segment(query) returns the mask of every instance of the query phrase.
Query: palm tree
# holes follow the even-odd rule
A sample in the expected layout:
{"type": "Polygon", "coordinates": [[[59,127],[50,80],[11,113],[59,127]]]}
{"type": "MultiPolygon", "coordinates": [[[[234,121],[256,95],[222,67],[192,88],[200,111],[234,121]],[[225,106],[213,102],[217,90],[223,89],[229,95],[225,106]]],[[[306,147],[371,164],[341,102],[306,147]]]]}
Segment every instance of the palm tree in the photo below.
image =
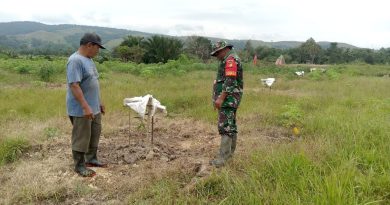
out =
{"type": "Polygon", "coordinates": [[[172,38],[170,38],[162,36],[155,35],[151,37],[142,42],[142,46],[146,51],[145,55],[144,56],[144,62],[147,63],[158,63],[160,62],[165,63],[169,60],[174,60],[178,58],[181,53],[182,47],[183,49],[183,44],[180,40],[172,38]]]}

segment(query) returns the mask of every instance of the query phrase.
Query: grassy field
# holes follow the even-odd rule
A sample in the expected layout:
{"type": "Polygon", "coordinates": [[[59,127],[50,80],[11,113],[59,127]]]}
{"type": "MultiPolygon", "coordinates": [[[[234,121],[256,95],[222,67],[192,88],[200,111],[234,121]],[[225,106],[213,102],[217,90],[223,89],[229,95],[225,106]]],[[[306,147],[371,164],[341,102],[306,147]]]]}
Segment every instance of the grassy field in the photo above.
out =
{"type": "MultiPolygon", "coordinates": [[[[290,132],[291,126],[296,125],[302,130],[299,140],[283,141],[259,141],[253,146],[244,143],[237,148],[242,151],[222,169],[214,170],[210,176],[196,183],[192,191],[182,191],[183,184],[189,180],[181,172],[168,176],[128,195],[125,203],[146,204],[390,204],[390,91],[389,66],[347,65],[328,66],[325,73],[320,72],[308,73],[309,67],[302,65],[278,68],[271,66],[252,67],[245,65],[245,88],[243,101],[238,112],[239,138],[243,140],[256,139],[257,131],[279,129],[290,132]],[[259,78],[276,77],[277,81],[271,90],[263,87],[259,78]],[[294,75],[294,71],[305,70],[307,74],[299,78],[294,75]]],[[[53,61],[21,59],[0,60],[0,164],[4,167],[17,166],[18,157],[25,151],[38,144],[43,144],[62,131],[61,123],[46,123],[47,122],[66,120],[65,105],[65,59],[57,59],[53,61]],[[45,65],[53,69],[47,80],[41,68],[45,65]]],[[[166,106],[172,118],[181,117],[196,119],[209,124],[215,124],[216,115],[211,106],[211,87],[215,74],[215,64],[207,65],[186,61],[185,67],[176,62],[166,65],[128,65],[117,62],[106,62],[97,66],[102,75],[101,83],[102,97],[106,105],[108,113],[119,113],[123,111],[122,98],[152,94],[166,106]],[[163,74],[156,71],[158,67],[167,71],[163,74]]],[[[82,184],[74,188],[79,197],[86,193],[76,191],[82,184]]],[[[113,123],[106,121],[103,126],[113,123]]]]}

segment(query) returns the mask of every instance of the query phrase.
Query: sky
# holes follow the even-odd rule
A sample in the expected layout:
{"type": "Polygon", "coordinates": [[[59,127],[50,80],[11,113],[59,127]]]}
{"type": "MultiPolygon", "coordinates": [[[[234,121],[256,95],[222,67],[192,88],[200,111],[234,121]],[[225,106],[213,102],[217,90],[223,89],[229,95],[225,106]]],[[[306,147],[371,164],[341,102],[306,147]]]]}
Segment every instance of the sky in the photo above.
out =
{"type": "Polygon", "coordinates": [[[311,37],[316,41],[342,42],[360,47],[378,49],[382,47],[390,48],[390,12],[388,12],[390,1],[386,0],[240,0],[233,1],[229,0],[163,0],[159,1],[155,0],[97,0],[93,1],[69,0],[64,1],[42,0],[23,1],[19,0],[0,0],[0,22],[21,21],[35,21],[47,24],[72,24],[109,27],[176,36],[195,35],[228,39],[259,40],[270,42],[283,41],[305,41],[311,37]]]}

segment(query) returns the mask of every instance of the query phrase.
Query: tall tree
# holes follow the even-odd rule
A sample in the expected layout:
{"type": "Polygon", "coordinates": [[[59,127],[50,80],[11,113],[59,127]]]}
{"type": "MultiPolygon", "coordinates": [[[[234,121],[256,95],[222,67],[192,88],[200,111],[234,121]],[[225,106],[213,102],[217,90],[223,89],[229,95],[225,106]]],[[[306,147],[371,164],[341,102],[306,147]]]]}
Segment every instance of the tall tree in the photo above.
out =
{"type": "Polygon", "coordinates": [[[151,37],[142,42],[142,46],[146,51],[146,52],[143,59],[145,63],[158,63],[160,62],[165,63],[169,60],[174,60],[178,58],[181,53],[183,47],[183,43],[180,40],[173,38],[164,37],[164,36],[155,35],[151,37]]]}
{"type": "Polygon", "coordinates": [[[328,62],[332,64],[340,63],[342,60],[342,49],[338,48],[337,46],[337,42],[332,42],[326,52],[328,57],[328,62]]]}
{"type": "Polygon", "coordinates": [[[205,61],[208,59],[210,59],[211,47],[211,41],[208,39],[204,37],[196,36],[191,36],[187,38],[186,42],[186,46],[185,50],[188,54],[193,55],[204,61],[205,61]]]}
{"type": "Polygon", "coordinates": [[[140,46],[142,46],[142,42],[144,39],[144,37],[136,36],[130,36],[132,35],[125,37],[124,39],[119,46],[114,49],[114,55],[115,55],[121,58],[121,60],[125,62],[130,61],[137,63],[143,62],[142,61],[143,57],[145,53],[145,49],[140,46]]]}
{"type": "Polygon", "coordinates": [[[139,46],[140,48],[141,44],[142,40],[143,42],[144,37],[138,36],[134,36],[128,35],[130,36],[125,37],[121,44],[119,45],[122,46],[126,46],[128,47],[139,46]]]}
{"type": "Polygon", "coordinates": [[[255,51],[255,50],[252,44],[251,40],[247,40],[245,45],[244,50],[248,52],[250,56],[251,55],[254,55],[255,51]]]}
{"type": "Polygon", "coordinates": [[[276,59],[281,55],[282,51],[281,49],[273,48],[265,46],[259,46],[255,49],[254,53],[256,53],[258,58],[265,61],[271,62],[275,62],[276,59]]]}
{"type": "Polygon", "coordinates": [[[320,54],[321,48],[315,41],[313,38],[309,38],[306,42],[301,45],[300,48],[302,49],[303,55],[309,56],[310,63],[313,64],[316,57],[320,54]]]}
{"type": "Polygon", "coordinates": [[[244,61],[248,61],[247,62],[252,60],[255,54],[256,53],[251,41],[252,40],[247,40],[244,47],[243,51],[241,52],[241,56],[244,61]]]}
{"type": "Polygon", "coordinates": [[[119,46],[115,48],[114,51],[121,59],[121,60],[125,62],[130,61],[137,63],[141,63],[144,55],[145,53],[145,49],[144,49],[139,46],[130,46],[132,47],[124,46],[119,46]]]}

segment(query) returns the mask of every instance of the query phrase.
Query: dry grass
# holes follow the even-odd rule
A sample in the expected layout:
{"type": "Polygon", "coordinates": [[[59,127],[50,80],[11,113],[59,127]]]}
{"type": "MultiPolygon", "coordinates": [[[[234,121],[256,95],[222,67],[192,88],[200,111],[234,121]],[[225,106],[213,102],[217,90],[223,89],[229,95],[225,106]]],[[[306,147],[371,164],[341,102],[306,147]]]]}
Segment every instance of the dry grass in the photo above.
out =
{"type": "MultiPolygon", "coordinates": [[[[91,179],[80,179],[72,170],[70,143],[70,122],[64,114],[63,95],[64,89],[54,91],[42,88],[6,90],[0,93],[4,100],[0,107],[5,114],[1,120],[0,139],[23,136],[33,145],[20,161],[0,167],[1,196],[0,203],[69,204],[75,203],[88,204],[98,203],[115,204],[122,202],[145,204],[213,204],[224,203],[237,204],[241,203],[252,204],[360,204],[389,201],[389,165],[387,157],[389,153],[388,136],[389,131],[387,110],[389,110],[388,79],[374,77],[376,70],[361,68],[339,68],[341,78],[328,78],[329,71],[317,79],[308,75],[301,79],[280,80],[273,91],[259,89],[258,74],[246,75],[244,99],[238,112],[239,135],[237,153],[227,166],[219,170],[207,169],[206,176],[200,177],[198,171],[217,150],[219,143],[216,127],[216,113],[212,111],[210,100],[210,85],[214,76],[212,72],[195,72],[190,75],[161,78],[153,84],[154,79],[147,80],[122,73],[107,74],[107,79],[102,81],[102,90],[109,113],[104,117],[101,154],[114,162],[108,169],[97,169],[98,176],[91,179]],[[156,149],[148,159],[142,158],[132,164],[124,163],[119,154],[126,150],[132,155],[141,154],[130,145],[150,144],[142,129],[137,129],[137,120],[132,121],[132,142],[127,142],[128,111],[122,109],[121,101],[124,97],[137,96],[151,92],[168,108],[176,108],[175,113],[157,122],[156,126],[158,144],[154,147],[145,145],[145,149],[156,149]],[[302,112],[302,139],[292,138],[289,130],[280,126],[279,118],[285,111],[285,104],[302,112]],[[164,148],[178,157],[168,162],[160,159],[164,148]],[[36,103],[30,104],[20,101],[27,94],[36,103]],[[39,96],[50,95],[42,104],[39,96]],[[368,76],[354,77],[367,72],[368,76]],[[189,82],[182,88],[182,82],[189,82]],[[180,191],[187,186],[187,191],[180,191]]],[[[281,69],[284,74],[290,71],[281,69]]]]}
{"type": "Polygon", "coordinates": [[[31,203],[50,202],[55,203],[62,202],[88,191],[87,185],[82,185],[82,179],[74,174],[69,168],[70,161],[59,157],[50,157],[40,160],[23,160],[19,163],[9,167],[2,168],[1,181],[3,182],[0,191],[4,197],[3,196],[0,202],[6,204],[22,204],[31,203]]]}
{"type": "MultiPolygon", "coordinates": [[[[167,163],[157,158],[138,161],[134,164],[124,164],[120,162],[111,163],[108,169],[95,169],[98,175],[91,179],[80,178],[73,170],[70,145],[71,126],[67,118],[54,118],[41,123],[36,121],[13,121],[8,124],[6,130],[13,135],[24,135],[33,142],[31,147],[18,162],[0,167],[0,181],[2,185],[0,189],[1,196],[0,204],[24,204],[28,203],[59,204],[94,203],[117,204],[124,201],[129,197],[136,196],[132,193],[140,194],[153,183],[166,178],[180,178],[187,183],[191,183],[193,177],[197,175],[202,164],[208,165],[208,160],[217,150],[219,139],[216,135],[216,127],[210,124],[206,124],[196,120],[181,118],[176,119],[157,117],[155,128],[155,142],[168,144],[179,150],[176,159],[167,163]],[[55,136],[48,138],[48,127],[57,129],[55,136]],[[205,146],[209,148],[202,152],[199,148],[205,146]],[[24,126],[18,127],[18,122],[24,126]],[[17,132],[16,128],[23,130],[17,132]]],[[[117,151],[118,145],[127,145],[127,133],[121,132],[128,129],[128,112],[112,112],[103,117],[103,132],[101,142],[103,155],[117,151]]],[[[144,129],[136,129],[140,123],[137,119],[132,119],[132,142],[143,141],[149,142],[144,129]]],[[[203,170],[202,176],[208,173],[210,168],[203,170]]]]}

